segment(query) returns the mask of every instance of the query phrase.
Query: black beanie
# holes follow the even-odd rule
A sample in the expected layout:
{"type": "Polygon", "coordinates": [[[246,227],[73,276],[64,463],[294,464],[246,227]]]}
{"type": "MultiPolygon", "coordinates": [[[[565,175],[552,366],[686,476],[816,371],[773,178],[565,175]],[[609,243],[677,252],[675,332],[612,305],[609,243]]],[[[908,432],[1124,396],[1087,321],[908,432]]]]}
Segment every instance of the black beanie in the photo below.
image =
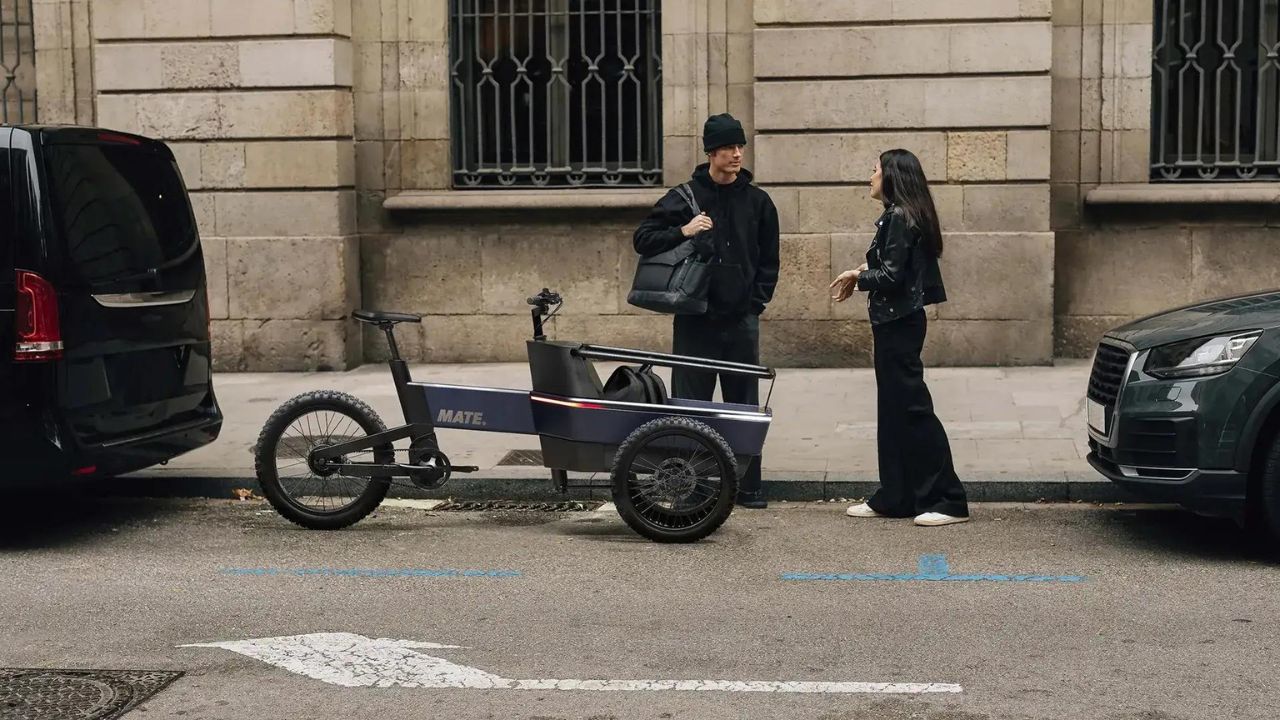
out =
{"type": "Polygon", "coordinates": [[[703,138],[704,152],[709,153],[719,148],[732,145],[746,145],[747,141],[742,124],[728,113],[710,116],[705,122],[703,132],[703,138]]]}

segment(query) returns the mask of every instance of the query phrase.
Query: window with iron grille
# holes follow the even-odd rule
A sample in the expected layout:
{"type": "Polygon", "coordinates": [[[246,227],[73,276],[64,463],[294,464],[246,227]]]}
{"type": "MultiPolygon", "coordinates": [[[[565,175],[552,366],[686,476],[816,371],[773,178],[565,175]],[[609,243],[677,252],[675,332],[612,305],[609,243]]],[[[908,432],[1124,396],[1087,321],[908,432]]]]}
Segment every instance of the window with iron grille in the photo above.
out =
{"type": "Polygon", "coordinates": [[[32,13],[32,0],[0,0],[0,101],[0,122],[9,124],[30,123],[36,121],[36,95],[35,54],[32,13]]]}
{"type": "Polygon", "coordinates": [[[458,188],[654,186],[662,183],[661,58],[660,0],[451,0],[450,33],[451,126],[454,186],[458,188]]]}
{"type": "Polygon", "coordinates": [[[1280,181],[1280,0],[1155,0],[1152,117],[1152,179],[1158,181],[1280,181]]]}

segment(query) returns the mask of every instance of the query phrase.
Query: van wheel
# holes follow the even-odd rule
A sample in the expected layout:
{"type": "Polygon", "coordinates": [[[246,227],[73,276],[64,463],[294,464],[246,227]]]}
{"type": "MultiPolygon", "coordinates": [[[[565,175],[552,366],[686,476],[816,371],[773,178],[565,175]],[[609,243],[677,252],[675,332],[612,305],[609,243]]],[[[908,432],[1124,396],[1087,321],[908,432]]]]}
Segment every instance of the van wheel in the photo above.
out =
{"type": "Polygon", "coordinates": [[[611,473],[613,501],[621,517],[637,533],[656,542],[673,543],[695,542],[715,532],[732,513],[737,490],[736,464],[732,450],[722,436],[706,424],[685,417],[663,417],[649,422],[636,429],[619,447],[611,473]]]}
{"type": "MultiPolygon", "coordinates": [[[[390,478],[354,477],[311,457],[312,450],[369,436],[386,430],[385,425],[373,409],[355,397],[340,392],[316,391],[297,396],[280,406],[265,423],[255,447],[255,467],[258,480],[267,499],[282,516],[305,528],[329,530],[350,526],[371,513],[387,495],[390,478]]],[[[389,464],[394,462],[394,446],[387,444],[370,449],[354,451],[341,457],[339,462],[389,464]]]]}

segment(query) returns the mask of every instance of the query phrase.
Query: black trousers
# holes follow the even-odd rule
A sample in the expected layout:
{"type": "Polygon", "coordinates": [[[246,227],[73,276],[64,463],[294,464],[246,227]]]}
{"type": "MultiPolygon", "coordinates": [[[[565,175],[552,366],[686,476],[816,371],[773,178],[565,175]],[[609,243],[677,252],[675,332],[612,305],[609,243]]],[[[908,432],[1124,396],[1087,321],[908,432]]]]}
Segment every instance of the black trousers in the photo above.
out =
{"type": "Polygon", "coordinates": [[[903,318],[873,326],[875,375],[877,383],[877,435],[880,488],[867,503],[877,512],[894,517],[910,517],[927,512],[937,512],[956,517],[968,517],[966,494],[955,470],[946,433],[934,410],[931,396],[924,380],[921,356],[927,329],[926,315],[923,310],[903,318]]]}
{"type": "MultiPolygon", "coordinates": [[[[685,315],[675,315],[673,327],[673,353],[707,359],[753,364],[759,364],[759,317],[748,313],[744,316],[725,318],[685,315]]],[[[672,368],[672,397],[712,401],[718,374],[681,368],[672,368]]],[[[722,400],[728,403],[759,405],[759,386],[756,378],[720,374],[722,400]]],[[[762,491],[760,459],[754,459],[739,482],[739,491],[744,494],[756,494],[762,491]]]]}

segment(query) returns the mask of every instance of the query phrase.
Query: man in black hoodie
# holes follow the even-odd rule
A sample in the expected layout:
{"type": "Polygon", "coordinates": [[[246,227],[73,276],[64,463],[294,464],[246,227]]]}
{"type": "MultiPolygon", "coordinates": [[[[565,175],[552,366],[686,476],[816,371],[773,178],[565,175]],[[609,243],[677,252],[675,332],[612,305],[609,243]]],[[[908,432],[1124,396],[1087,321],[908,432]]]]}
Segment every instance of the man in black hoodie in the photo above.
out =
{"type": "MultiPolygon", "coordinates": [[[[728,114],[710,116],[703,127],[703,145],[709,161],[695,168],[690,185],[702,213],[697,215],[676,190],[668,191],[634,233],[633,241],[636,251],[646,257],[664,252],[693,237],[700,256],[712,259],[707,315],[678,315],[674,318],[673,353],[748,364],[759,364],[759,316],[773,296],[779,273],[779,228],[776,208],[767,193],[751,184],[752,174],[741,166],[746,137],[741,123],[728,114]]],[[[672,396],[711,401],[717,375],[674,367],[672,374],[672,396]]],[[[724,402],[759,405],[758,381],[754,378],[720,375],[724,402]]],[[[768,507],[761,480],[760,461],[756,461],[747,469],[739,487],[738,504],[750,508],[768,507]]]]}

